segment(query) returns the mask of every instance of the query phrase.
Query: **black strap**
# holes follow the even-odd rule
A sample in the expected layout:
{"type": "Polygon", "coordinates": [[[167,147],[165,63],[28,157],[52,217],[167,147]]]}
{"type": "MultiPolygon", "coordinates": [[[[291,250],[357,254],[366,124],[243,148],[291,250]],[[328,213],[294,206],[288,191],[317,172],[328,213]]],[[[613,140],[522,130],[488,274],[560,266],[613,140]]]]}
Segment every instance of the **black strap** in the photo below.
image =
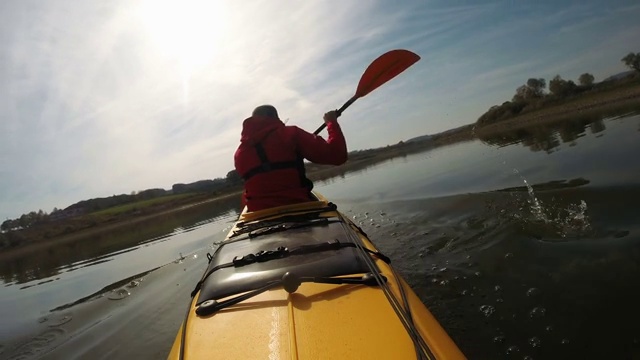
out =
{"type": "Polygon", "coordinates": [[[304,165],[304,158],[298,153],[296,160],[279,162],[270,162],[261,143],[256,143],[254,147],[261,162],[261,164],[251,169],[244,174],[242,176],[245,182],[254,176],[258,174],[264,173],[276,170],[289,169],[289,168],[296,169],[299,175],[300,184],[311,192],[313,188],[313,182],[306,177],[306,169],[304,165]]]}
{"type": "Polygon", "coordinates": [[[268,158],[264,149],[262,145],[259,143],[254,145],[259,158],[261,162],[261,164],[251,169],[244,174],[242,176],[245,181],[247,181],[254,176],[261,173],[269,172],[269,171],[285,169],[289,168],[298,169],[299,165],[297,160],[292,161],[276,162],[269,162],[268,158]]]}
{"type": "Polygon", "coordinates": [[[246,173],[243,177],[245,181],[249,180],[252,177],[258,174],[268,172],[274,170],[278,170],[290,168],[294,168],[297,169],[298,165],[294,160],[289,162],[285,162],[265,163],[250,170],[246,173]]]}
{"type": "Polygon", "coordinates": [[[313,182],[306,177],[306,169],[304,165],[304,158],[300,155],[299,154],[296,161],[297,163],[297,168],[299,175],[300,180],[300,184],[308,189],[311,201],[315,199],[311,196],[311,192],[313,189],[313,182]]]}
{"type": "MultiPolygon", "coordinates": [[[[192,291],[191,296],[194,297],[200,289],[209,275],[218,270],[231,267],[240,267],[255,263],[268,261],[274,259],[287,257],[291,255],[298,255],[331,250],[336,250],[345,247],[355,247],[355,244],[351,243],[341,243],[337,240],[334,242],[328,242],[309,245],[304,245],[291,249],[284,247],[279,247],[275,250],[261,251],[255,254],[249,254],[242,256],[235,256],[231,262],[217,265],[208,270],[200,281],[196,285],[195,289],[192,291]]],[[[212,257],[207,256],[210,262],[212,261],[212,257]]]]}
{"type": "MultiPolygon", "coordinates": [[[[294,255],[302,255],[316,252],[320,252],[332,250],[338,250],[347,247],[356,247],[356,243],[346,242],[347,243],[336,241],[305,245],[290,249],[281,246],[274,250],[260,251],[254,254],[249,254],[242,256],[235,256],[231,262],[217,265],[208,270],[202,278],[196,285],[195,289],[190,293],[193,298],[201,288],[207,278],[214,272],[221,269],[232,267],[240,267],[252,264],[258,262],[264,262],[275,259],[279,259],[294,255]]],[[[390,263],[390,259],[386,256],[379,252],[364,248],[369,253],[377,257],[386,263],[390,263]]],[[[208,255],[209,263],[213,258],[208,255]]]]}
{"type": "MultiPolygon", "coordinates": [[[[243,221],[240,221],[236,223],[237,230],[233,231],[229,237],[229,239],[260,229],[265,228],[282,225],[282,224],[292,222],[308,222],[320,219],[320,215],[323,213],[336,210],[337,206],[330,201],[326,207],[315,209],[311,212],[300,214],[296,214],[295,210],[288,212],[281,213],[282,216],[273,220],[256,220],[247,222],[243,221]]],[[[335,220],[331,221],[335,223],[335,220]]],[[[316,226],[316,223],[312,224],[316,226]]],[[[228,240],[224,242],[229,242],[228,240]]]]}
{"type": "MultiPolygon", "coordinates": [[[[271,281],[262,287],[236,296],[225,300],[219,301],[212,299],[204,301],[197,307],[195,311],[198,316],[207,316],[227,307],[234,305],[271,289],[281,286],[289,293],[295,292],[302,283],[307,282],[333,284],[361,284],[369,286],[375,286],[380,285],[378,281],[373,274],[369,273],[361,276],[337,277],[299,277],[292,273],[286,272],[280,280],[271,281]]],[[[387,281],[386,277],[382,276],[383,281],[387,281]]]]}
{"type": "Polygon", "coordinates": [[[254,146],[262,163],[263,167],[264,165],[268,166],[269,165],[269,161],[265,151],[261,143],[258,143],[254,146]]]}

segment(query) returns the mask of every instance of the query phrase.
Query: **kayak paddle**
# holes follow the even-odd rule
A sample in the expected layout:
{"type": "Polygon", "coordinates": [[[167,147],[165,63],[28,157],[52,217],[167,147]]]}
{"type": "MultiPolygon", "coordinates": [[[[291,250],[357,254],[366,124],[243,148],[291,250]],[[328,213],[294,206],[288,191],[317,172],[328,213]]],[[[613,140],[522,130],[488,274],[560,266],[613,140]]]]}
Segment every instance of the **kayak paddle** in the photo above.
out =
{"type": "MultiPolygon", "coordinates": [[[[397,50],[392,50],[380,56],[371,63],[362,75],[355,93],[341,108],[336,111],[338,118],[342,113],[345,110],[359,98],[363,97],[393,78],[408,68],[420,59],[420,56],[410,51],[399,49],[397,50]]],[[[326,126],[325,122],[313,133],[317,136],[326,126]]]]}

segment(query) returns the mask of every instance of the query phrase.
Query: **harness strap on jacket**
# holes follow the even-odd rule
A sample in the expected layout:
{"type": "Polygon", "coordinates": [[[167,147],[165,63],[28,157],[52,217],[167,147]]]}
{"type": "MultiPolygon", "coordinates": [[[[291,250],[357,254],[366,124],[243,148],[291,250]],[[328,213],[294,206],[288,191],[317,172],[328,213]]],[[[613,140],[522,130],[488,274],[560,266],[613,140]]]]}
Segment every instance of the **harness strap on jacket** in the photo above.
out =
{"type": "Polygon", "coordinates": [[[261,162],[261,164],[251,169],[244,174],[242,176],[245,181],[247,181],[252,177],[258,174],[267,172],[275,170],[279,170],[283,169],[292,168],[298,169],[298,164],[297,160],[280,162],[269,162],[264,149],[260,143],[254,145],[257,152],[259,158],[261,162]]]}
{"type": "Polygon", "coordinates": [[[263,147],[260,143],[253,145],[261,162],[261,164],[251,169],[241,176],[246,182],[255,175],[272,171],[290,168],[296,169],[299,175],[301,185],[307,188],[311,191],[313,187],[313,183],[306,177],[306,171],[304,165],[304,161],[302,156],[298,155],[296,159],[297,160],[277,162],[270,162],[263,147]]]}

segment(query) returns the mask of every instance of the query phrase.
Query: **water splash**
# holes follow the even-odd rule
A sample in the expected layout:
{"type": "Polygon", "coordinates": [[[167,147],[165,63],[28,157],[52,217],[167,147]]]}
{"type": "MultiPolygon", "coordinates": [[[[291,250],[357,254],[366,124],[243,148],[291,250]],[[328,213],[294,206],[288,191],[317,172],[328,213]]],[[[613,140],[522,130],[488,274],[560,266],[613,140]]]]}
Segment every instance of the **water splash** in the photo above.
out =
{"type": "Polygon", "coordinates": [[[566,215],[560,214],[556,220],[556,222],[562,226],[561,236],[565,237],[575,233],[583,233],[589,230],[591,227],[588,216],[586,214],[588,208],[585,201],[581,199],[580,204],[570,204],[566,210],[566,215]]]}
{"type": "Polygon", "coordinates": [[[510,355],[521,352],[518,346],[512,345],[514,346],[509,346],[506,351],[506,354],[509,355],[510,355]]]}
{"type": "Polygon", "coordinates": [[[484,317],[489,317],[495,312],[495,308],[493,306],[489,305],[482,305],[479,310],[486,316],[484,317]]]}
{"type": "Polygon", "coordinates": [[[529,339],[529,344],[534,348],[536,348],[541,346],[541,340],[537,337],[533,337],[529,339]]]}
{"type": "Polygon", "coordinates": [[[540,293],[540,290],[536,288],[531,288],[527,290],[526,295],[527,297],[531,297],[536,296],[540,293]]]}
{"type": "MultiPolygon", "coordinates": [[[[543,223],[552,226],[557,234],[564,238],[583,234],[591,228],[590,222],[587,213],[588,208],[587,204],[583,199],[578,203],[570,204],[565,207],[551,206],[547,206],[537,197],[533,188],[517,169],[513,168],[513,172],[521,178],[526,187],[528,196],[527,202],[534,221],[543,223]]],[[[516,213],[513,218],[521,218],[516,213]]]]}
{"type": "Polygon", "coordinates": [[[544,221],[545,223],[549,223],[550,221],[544,212],[544,209],[541,201],[537,198],[531,185],[523,178],[524,184],[526,185],[528,193],[530,198],[528,201],[530,205],[531,211],[533,215],[536,220],[544,221]]]}
{"type": "Polygon", "coordinates": [[[532,318],[540,318],[544,317],[546,313],[546,309],[542,307],[535,307],[529,312],[529,316],[532,318]]]}

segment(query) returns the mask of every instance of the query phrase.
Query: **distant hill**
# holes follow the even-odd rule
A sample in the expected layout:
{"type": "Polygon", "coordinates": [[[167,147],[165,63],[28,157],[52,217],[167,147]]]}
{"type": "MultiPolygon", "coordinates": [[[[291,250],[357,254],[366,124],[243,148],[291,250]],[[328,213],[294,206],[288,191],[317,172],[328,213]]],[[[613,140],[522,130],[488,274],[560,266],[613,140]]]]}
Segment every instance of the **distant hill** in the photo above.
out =
{"type": "Polygon", "coordinates": [[[424,135],[416,137],[407,140],[405,141],[406,143],[413,142],[423,141],[430,140],[432,137],[432,135],[424,135]]]}
{"type": "Polygon", "coordinates": [[[408,140],[404,141],[405,143],[426,141],[435,140],[444,136],[456,134],[462,132],[467,132],[472,128],[474,124],[467,124],[461,126],[443,131],[439,133],[431,134],[424,135],[408,139],[408,140]]]}
{"type": "Polygon", "coordinates": [[[630,70],[628,71],[622,72],[611,76],[603,80],[603,82],[610,81],[620,80],[627,77],[632,76],[635,72],[634,70],[630,70]]]}

